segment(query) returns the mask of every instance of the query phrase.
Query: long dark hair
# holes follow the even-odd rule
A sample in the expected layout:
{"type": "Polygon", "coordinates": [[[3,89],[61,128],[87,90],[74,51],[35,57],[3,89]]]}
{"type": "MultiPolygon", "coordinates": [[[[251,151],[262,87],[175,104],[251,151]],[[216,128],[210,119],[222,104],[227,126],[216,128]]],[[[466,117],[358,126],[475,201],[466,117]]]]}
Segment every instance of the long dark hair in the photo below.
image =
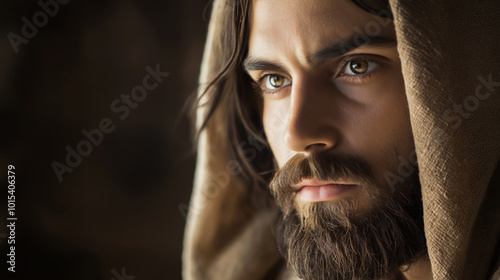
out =
{"type": "MultiPolygon", "coordinates": [[[[223,30],[218,38],[214,38],[221,47],[220,68],[208,84],[200,84],[201,93],[193,104],[193,116],[198,108],[204,107],[205,114],[195,134],[196,143],[201,132],[215,120],[214,115],[219,114],[224,117],[217,118],[215,125],[228,145],[227,149],[229,160],[235,160],[241,169],[240,177],[253,188],[249,190],[260,192],[267,189],[267,185],[275,165],[272,154],[263,129],[259,107],[260,97],[256,94],[250,77],[243,69],[242,62],[247,57],[249,33],[249,14],[252,0],[222,0],[224,4],[218,15],[223,30]]],[[[389,18],[393,17],[387,0],[350,0],[364,10],[373,13],[380,14],[380,10],[389,12],[384,14],[389,18]]]]}

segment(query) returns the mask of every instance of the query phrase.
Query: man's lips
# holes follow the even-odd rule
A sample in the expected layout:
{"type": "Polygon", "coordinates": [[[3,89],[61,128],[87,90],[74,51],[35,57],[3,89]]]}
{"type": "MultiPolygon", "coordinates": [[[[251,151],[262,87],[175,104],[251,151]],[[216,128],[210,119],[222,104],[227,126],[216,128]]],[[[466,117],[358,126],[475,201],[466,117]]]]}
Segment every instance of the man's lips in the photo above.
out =
{"type": "Polygon", "coordinates": [[[329,201],[337,199],[341,197],[341,195],[351,190],[355,189],[359,186],[351,182],[341,181],[322,181],[311,179],[306,179],[297,184],[292,187],[297,195],[297,197],[304,201],[311,202],[329,201]]]}

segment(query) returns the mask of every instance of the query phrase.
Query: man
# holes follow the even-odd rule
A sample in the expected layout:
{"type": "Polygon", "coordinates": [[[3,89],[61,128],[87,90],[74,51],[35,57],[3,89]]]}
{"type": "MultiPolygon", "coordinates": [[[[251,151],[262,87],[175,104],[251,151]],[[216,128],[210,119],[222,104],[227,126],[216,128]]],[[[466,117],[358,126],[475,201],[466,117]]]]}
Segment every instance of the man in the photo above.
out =
{"type": "Polygon", "coordinates": [[[433,1],[391,1],[389,6],[377,1],[317,0],[311,1],[283,0],[228,1],[215,1],[203,63],[197,124],[200,130],[197,175],[186,231],[184,275],[186,279],[381,279],[499,279],[499,251],[500,216],[498,178],[498,164],[500,152],[499,59],[494,46],[499,40],[499,23],[492,11],[500,5],[492,2],[472,5],[466,1],[443,2],[433,1]]]}

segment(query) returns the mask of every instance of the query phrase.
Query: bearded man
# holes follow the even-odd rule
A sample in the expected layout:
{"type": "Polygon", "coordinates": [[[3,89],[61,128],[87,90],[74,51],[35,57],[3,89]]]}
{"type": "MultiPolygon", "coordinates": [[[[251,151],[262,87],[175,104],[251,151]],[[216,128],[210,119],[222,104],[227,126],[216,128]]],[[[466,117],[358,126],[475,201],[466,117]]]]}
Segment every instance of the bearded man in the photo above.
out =
{"type": "Polygon", "coordinates": [[[389,1],[331,0],[220,0],[214,2],[200,80],[201,90],[197,101],[198,159],[195,184],[186,228],[184,258],[184,279],[454,279],[500,279],[500,205],[499,173],[500,141],[500,61],[496,47],[500,41],[500,24],[494,11],[500,10],[500,4],[491,0],[474,5],[468,1],[393,0],[389,1]]]}

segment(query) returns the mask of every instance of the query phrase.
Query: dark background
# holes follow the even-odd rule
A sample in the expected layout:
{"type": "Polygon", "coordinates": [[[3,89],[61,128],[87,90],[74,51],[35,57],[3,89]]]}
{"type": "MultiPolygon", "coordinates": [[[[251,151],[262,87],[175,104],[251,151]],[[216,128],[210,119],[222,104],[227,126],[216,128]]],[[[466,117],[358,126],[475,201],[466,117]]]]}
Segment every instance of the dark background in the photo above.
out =
{"type": "Polygon", "coordinates": [[[164,0],[72,0],[65,4],[50,0],[40,1],[57,3],[59,8],[30,39],[23,36],[23,16],[33,24],[36,13],[43,10],[37,1],[0,1],[0,113],[1,117],[0,160],[0,242],[0,279],[89,279],[118,280],[181,279],[181,254],[186,209],[190,199],[195,158],[192,146],[190,121],[181,110],[187,99],[195,91],[210,10],[209,0],[168,1],[164,0]],[[110,107],[113,101],[142,83],[147,67],[157,67],[170,74],[122,120],[110,107]],[[77,145],[87,137],[81,131],[98,129],[103,118],[109,118],[115,127],[114,131],[104,135],[101,142],[73,168],[71,173],[65,172],[60,183],[52,166],[54,161],[66,165],[67,146],[77,151],[77,145]],[[10,163],[16,167],[16,273],[7,272],[7,262],[7,167],[10,163]],[[29,41],[19,44],[17,54],[8,36],[13,33],[29,41]],[[123,268],[129,277],[118,277],[123,268]]]}

